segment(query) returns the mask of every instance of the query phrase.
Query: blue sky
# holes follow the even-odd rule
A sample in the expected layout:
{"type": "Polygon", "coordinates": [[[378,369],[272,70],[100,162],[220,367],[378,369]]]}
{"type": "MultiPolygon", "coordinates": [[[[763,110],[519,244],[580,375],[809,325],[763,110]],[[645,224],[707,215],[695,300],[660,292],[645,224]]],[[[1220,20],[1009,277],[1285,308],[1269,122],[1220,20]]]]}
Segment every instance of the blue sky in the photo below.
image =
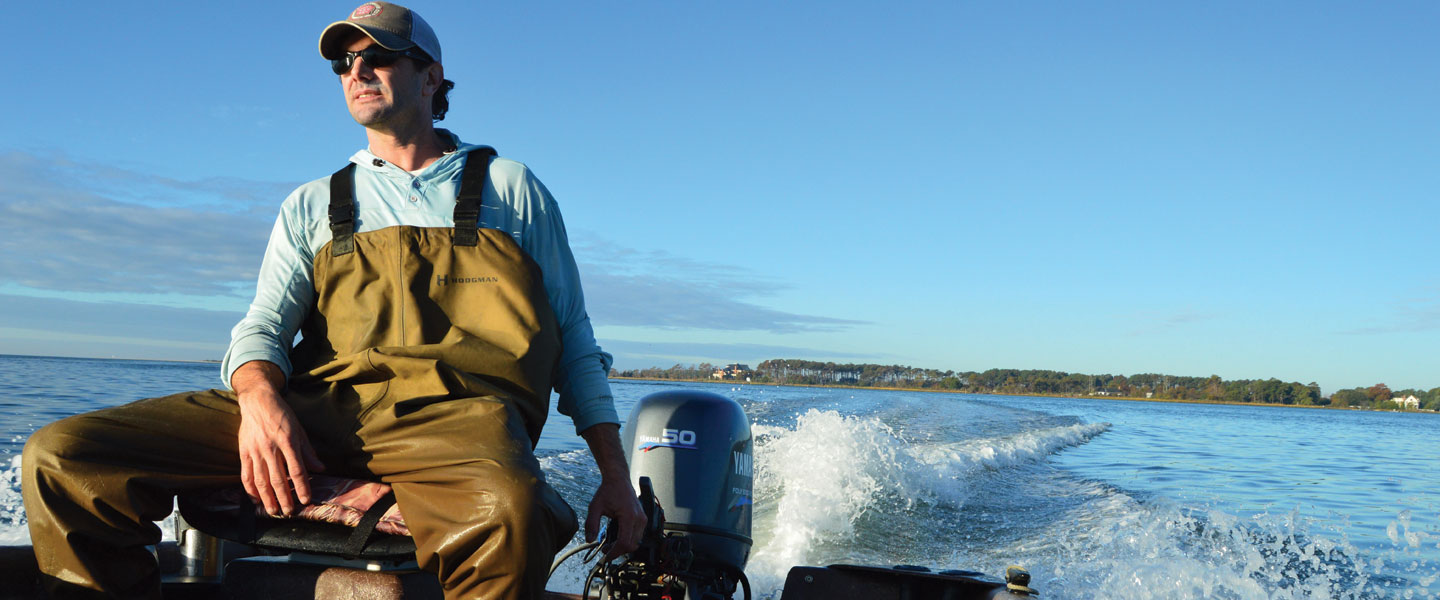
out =
{"type": "MultiPolygon", "coordinates": [[[[622,368],[777,358],[893,363],[943,369],[1038,368],[1091,373],[1141,373],[1317,381],[1326,390],[1384,382],[1395,388],[1440,386],[1434,349],[1440,336],[1440,202],[1440,4],[1293,2],[770,3],[433,2],[413,5],[436,28],[455,89],[445,127],[530,165],[562,203],[598,336],[622,368]]],[[[10,49],[0,124],[0,353],[195,359],[218,358],[249,301],[269,225],[289,189],[337,169],[366,139],[345,111],[337,80],[315,51],[319,31],[354,7],[348,2],[138,5],[34,2],[11,6],[10,49]]]]}

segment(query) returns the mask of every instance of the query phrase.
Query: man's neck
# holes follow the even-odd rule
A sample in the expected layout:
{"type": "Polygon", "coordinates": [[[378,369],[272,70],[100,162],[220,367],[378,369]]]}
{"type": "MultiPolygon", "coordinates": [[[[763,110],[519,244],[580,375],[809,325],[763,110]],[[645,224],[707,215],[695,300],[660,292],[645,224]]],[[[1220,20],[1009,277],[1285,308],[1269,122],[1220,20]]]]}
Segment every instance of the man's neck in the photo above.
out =
{"type": "Polygon", "coordinates": [[[408,131],[386,131],[366,128],[370,152],[381,159],[407,171],[414,171],[425,167],[442,157],[446,149],[435,130],[432,123],[426,122],[408,131]]]}

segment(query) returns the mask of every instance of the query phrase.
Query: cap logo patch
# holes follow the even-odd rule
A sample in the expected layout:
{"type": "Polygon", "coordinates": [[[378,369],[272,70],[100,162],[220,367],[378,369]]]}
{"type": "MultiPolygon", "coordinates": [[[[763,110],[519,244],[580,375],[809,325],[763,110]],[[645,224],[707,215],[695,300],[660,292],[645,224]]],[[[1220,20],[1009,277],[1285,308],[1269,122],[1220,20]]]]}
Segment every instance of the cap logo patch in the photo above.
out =
{"type": "Polygon", "coordinates": [[[377,16],[382,12],[383,8],[376,2],[370,2],[357,7],[350,16],[348,20],[357,20],[377,16]]]}

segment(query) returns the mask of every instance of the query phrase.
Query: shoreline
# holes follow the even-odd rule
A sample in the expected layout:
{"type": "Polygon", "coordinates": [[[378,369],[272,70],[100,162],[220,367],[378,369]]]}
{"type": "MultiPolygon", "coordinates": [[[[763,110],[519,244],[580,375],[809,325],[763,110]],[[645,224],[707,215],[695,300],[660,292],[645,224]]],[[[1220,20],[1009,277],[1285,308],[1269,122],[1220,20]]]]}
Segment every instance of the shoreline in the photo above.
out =
{"type": "Polygon", "coordinates": [[[731,380],[699,379],[659,379],[615,376],[608,379],[626,381],[647,381],[661,383],[714,383],[755,386],[796,387],[871,390],[977,395],[1092,400],[1120,400],[1124,401],[1220,405],[1315,409],[1366,412],[1423,413],[1433,413],[1437,412],[1422,409],[1406,410],[1378,409],[1346,406],[1312,405],[1269,403],[1237,402],[1220,400],[1153,398],[1122,396],[1082,396],[1059,394],[1021,393],[1004,393],[914,388],[844,385],[833,385],[747,382],[731,380]]]}
{"type": "Polygon", "coordinates": [[[107,357],[83,356],[64,356],[46,355],[12,354],[0,353],[0,357],[55,359],[80,360],[105,360],[139,362],[187,363],[194,364],[219,364],[223,362],[218,359],[163,359],[141,358],[107,357]]]}
{"type": "MultiPolygon", "coordinates": [[[[609,380],[632,381],[647,381],[659,383],[719,383],[737,385],[772,386],[872,390],[953,394],[968,394],[982,396],[1002,396],[1071,399],[1092,399],[1191,404],[1304,408],[1351,411],[1410,413],[1436,413],[1437,411],[1421,409],[1411,410],[1380,409],[1348,406],[1312,405],[1243,402],[1197,399],[1146,398],[1129,396],[1082,396],[1061,394],[984,392],[957,390],[872,386],[752,382],[732,380],[698,379],[658,379],[638,377],[606,376],[609,380]]],[[[84,360],[103,360],[195,364],[221,364],[222,360],[208,359],[161,359],[33,355],[0,353],[0,357],[84,360]]]]}

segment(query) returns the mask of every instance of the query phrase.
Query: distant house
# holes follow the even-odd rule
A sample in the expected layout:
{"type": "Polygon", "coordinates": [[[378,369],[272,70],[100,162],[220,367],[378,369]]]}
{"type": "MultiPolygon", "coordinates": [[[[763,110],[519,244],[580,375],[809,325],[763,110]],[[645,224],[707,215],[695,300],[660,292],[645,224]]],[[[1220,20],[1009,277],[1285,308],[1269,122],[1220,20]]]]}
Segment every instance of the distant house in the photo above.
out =
{"type": "Polygon", "coordinates": [[[735,363],[714,371],[712,375],[714,379],[728,380],[739,379],[748,379],[753,372],[748,365],[735,363]]]}
{"type": "Polygon", "coordinates": [[[1420,399],[1412,394],[1404,397],[1396,397],[1391,399],[1402,409],[1418,409],[1420,405],[1420,399]]]}

